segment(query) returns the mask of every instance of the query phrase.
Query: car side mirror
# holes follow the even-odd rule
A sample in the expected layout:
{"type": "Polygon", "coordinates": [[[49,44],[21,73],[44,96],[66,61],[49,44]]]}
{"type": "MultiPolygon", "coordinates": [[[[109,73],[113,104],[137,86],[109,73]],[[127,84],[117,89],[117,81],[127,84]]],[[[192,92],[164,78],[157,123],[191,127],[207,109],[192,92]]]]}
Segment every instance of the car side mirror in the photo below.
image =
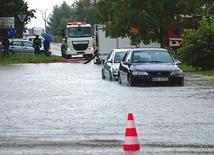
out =
{"type": "Polygon", "coordinates": [[[173,63],[176,65],[178,65],[182,63],[178,60],[177,60],[173,63]]]}
{"type": "Polygon", "coordinates": [[[112,59],[108,59],[107,61],[108,63],[112,63],[112,59]]]}
{"type": "Polygon", "coordinates": [[[131,65],[131,63],[127,61],[124,61],[123,64],[126,65],[131,65]]]}

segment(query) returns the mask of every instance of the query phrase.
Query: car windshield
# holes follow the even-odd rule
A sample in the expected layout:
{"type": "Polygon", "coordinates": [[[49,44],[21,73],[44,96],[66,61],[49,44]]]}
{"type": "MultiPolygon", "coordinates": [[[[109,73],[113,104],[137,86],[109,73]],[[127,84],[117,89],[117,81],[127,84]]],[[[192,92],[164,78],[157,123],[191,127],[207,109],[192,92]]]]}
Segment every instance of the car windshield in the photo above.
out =
{"type": "Polygon", "coordinates": [[[141,62],[146,63],[173,63],[174,61],[172,57],[168,52],[169,51],[163,50],[140,50],[138,51],[134,51],[132,59],[134,63],[143,63],[141,62]]]}
{"type": "Polygon", "coordinates": [[[123,58],[126,53],[125,51],[123,52],[116,52],[115,54],[114,63],[120,63],[121,62],[123,58]]]}
{"type": "Polygon", "coordinates": [[[71,38],[86,37],[91,37],[91,27],[72,27],[68,29],[68,37],[71,38]]]}

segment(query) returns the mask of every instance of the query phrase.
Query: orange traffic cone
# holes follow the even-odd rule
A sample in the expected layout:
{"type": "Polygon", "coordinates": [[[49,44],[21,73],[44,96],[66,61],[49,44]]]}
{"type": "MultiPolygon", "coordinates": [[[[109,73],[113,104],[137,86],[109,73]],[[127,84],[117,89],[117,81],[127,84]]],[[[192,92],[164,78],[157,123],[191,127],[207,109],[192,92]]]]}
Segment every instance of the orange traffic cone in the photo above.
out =
{"type": "Polygon", "coordinates": [[[135,126],[133,115],[134,114],[130,113],[128,115],[127,125],[125,133],[125,141],[123,146],[123,150],[126,151],[136,151],[140,150],[140,146],[138,141],[137,132],[135,126]]]}

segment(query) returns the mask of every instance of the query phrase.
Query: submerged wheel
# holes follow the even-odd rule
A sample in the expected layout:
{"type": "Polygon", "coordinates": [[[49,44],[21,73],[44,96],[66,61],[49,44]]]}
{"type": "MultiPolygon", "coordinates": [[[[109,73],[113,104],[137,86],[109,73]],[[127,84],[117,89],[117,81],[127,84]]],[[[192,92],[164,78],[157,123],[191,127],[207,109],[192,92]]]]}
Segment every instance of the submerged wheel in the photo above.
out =
{"type": "Polygon", "coordinates": [[[184,79],[182,79],[178,82],[178,86],[184,86],[184,79]]]}
{"type": "Polygon", "coordinates": [[[111,71],[109,71],[109,81],[112,81],[113,79],[111,71]]]}
{"type": "Polygon", "coordinates": [[[118,75],[118,84],[122,84],[121,78],[119,74],[118,75]]]}
{"type": "Polygon", "coordinates": [[[102,70],[102,79],[103,79],[107,78],[105,77],[103,69],[102,70]]]}
{"type": "Polygon", "coordinates": [[[128,75],[127,80],[127,86],[133,86],[133,82],[132,79],[130,75],[128,75]]]}

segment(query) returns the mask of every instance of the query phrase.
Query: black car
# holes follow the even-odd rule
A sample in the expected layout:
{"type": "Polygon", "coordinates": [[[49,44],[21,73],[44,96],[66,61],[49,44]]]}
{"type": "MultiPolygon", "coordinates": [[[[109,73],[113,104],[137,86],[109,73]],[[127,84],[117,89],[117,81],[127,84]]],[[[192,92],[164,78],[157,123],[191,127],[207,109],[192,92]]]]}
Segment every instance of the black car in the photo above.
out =
{"type": "Polygon", "coordinates": [[[118,79],[118,83],[120,84],[124,84],[130,86],[136,85],[151,86],[183,86],[184,84],[184,78],[183,71],[176,65],[180,64],[180,62],[175,60],[169,51],[165,49],[159,48],[139,48],[135,49],[132,49],[128,51],[121,62],[119,66],[118,79]]]}

